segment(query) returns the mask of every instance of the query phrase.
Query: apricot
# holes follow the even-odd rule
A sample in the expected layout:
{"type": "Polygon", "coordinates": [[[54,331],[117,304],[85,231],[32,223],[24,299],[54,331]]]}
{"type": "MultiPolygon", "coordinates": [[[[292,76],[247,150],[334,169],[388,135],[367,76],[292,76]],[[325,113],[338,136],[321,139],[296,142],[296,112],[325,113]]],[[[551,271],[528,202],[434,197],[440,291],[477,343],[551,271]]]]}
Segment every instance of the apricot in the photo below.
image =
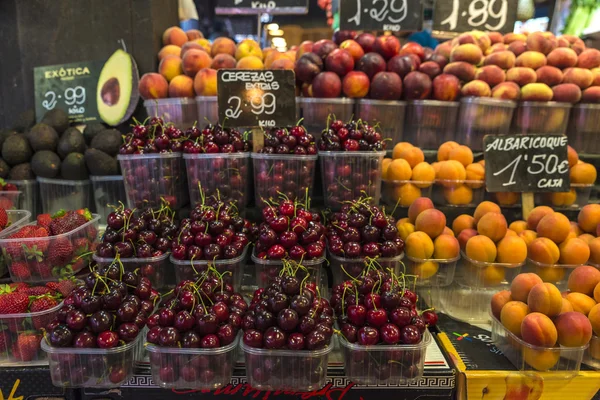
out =
{"type": "Polygon", "coordinates": [[[416,147],[411,147],[405,149],[398,154],[398,158],[406,160],[409,164],[412,170],[417,164],[424,162],[424,156],[423,152],[420,148],[416,147]]]}
{"type": "Polygon", "coordinates": [[[571,189],[567,192],[560,192],[548,193],[543,197],[550,201],[553,206],[562,207],[566,207],[570,206],[574,204],[577,198],[577,194],[575,189],[571,189]]]}
{"type": "MultiPolygon", "coordinates": [[[[549,317],[557,316],[561,312],[562,306],[562,297],[558,288],[551,283],[539,283],[532,287],[528,295],[527,303],[531,311],[541,313],[549,317]]],[[[554,345],[553,343],[548,346],[554,345]]]]}
{"type": "Polygon", "coordinates": [[[517,234],[520,237],[524,240],[528,247],[533,240],[537,238],[537,234],[535,231],[529,230],[525,230],[517,234]]]}
{"type": "Polygon", "coordinates": [[[452,224],[452,229],[455,235],[459,235],[464,229],[473,229],[475,226],[473,217],[467,214],[463,214],[455,218],[452,224]]]}
{"type": "Polygon", "coordinates": [[[466,247],[466,255],[473,260],[483,262],[488,262],[490,263],[495,261],[497,255],[497,251],[495,243],[488,237],[483,235],[477,235],[467,240],[466,247]]]}
{"type": "Polygon", "coordinates": [[[594,289],[600,282],[600,272],[596,267],[584,265],[576,268],[570,274],[567,285],[568,289],[572,292],[578,292],[589,296],[593,296],[594,289]]]}
{"type": "Polygon", "coordinates": [[[416,275],[420,279],[424,279],[422,280],[428,279],[436,275],[439,269],[439,264],[434,261],[426,261],[424,262],[416,263],[411,269],[411,274],[416,275]]]}
{"type": "Polygon", "coordinates": [[[593,307],[597,304],[595,300],[589,296],[582,293],[572,292],[567,295],[567,299],[571,304],[575,312],[583,313],[586,317],[593,307]]]}
{"type": "Polygon", "coordinates": [[[388,158],[384,158],[381,165],[382,173],[382,179],[387,180],[388,178],[388,171],[389,165],[392,161],[392,159],[388,158]]]}
{"type": "Polygon", "coordinates": [[[565,240],[570,232],[570,223],[567,217],[561,213],[552,213],[544,216],[539,222],[536,230],[539,237],[544,237],[548,238],[556,243],[560,243],[565,240]]]}
{"type": "Polygon", "coordinates": [[[159,64],[158,71],[169,83],[175,76],[183,75],[183,71],[180,57],[173,55],[168,55],[163,58],[159,64]]]}
{"type": "Polygon", "coordinates": [[[410,206],[408,210],[408,218],[410,222],[414,224],[419,214],[424,211],[430,209],[434,209],[433,203],[431,199],[423,197],[420,197],[413,202],[410,206]]]}
{"type": "Polygon", "coordinates": [[[528,347],[523,347],[522,354],[524,361],[530,366],[536,370],[541,371],[546,371],[550,370],[555,367],[558,362],[560,358],[560,351],[546,350],[540,350],[528,347]]]}
{"type": "Polygon", "coordinates": [[[574,265],[580,265],[586,263],[590,257],[590,248],[587,243],[580,239],[576,238],[572,238],[567,240],[559,245],[560,255],[559,261],[561,264],[574,265]]]}
{"type": "Polygon", "coordinates": [[[537,275],[533,273],[521,273],[515,277],[511,283],[510,289],[512,299],[522,302],[526,302],[528,298],[529,294],[531,290],[535,285],[543,283],[542,279],[537,275]]]}
{"type": "Polygon", "coordinates": [[[536,266],[534,271],[544,282],[555,283],[561,283],[565,276],[565,268],[561,267],[551,266],[547,267],[541,266],[536,266]]]}
{"type": "Polygon", "coordinates": [[[550,207],[546,206],[538,206],[533,209],[530,213],[527,219],[527,223],[528,229],[535,231],[540,220],[545,216],[549,214],[553,214],[554,210],[550,207]]]}
{"type": "Polygon", "coordinates": [[[584,232],[591,233],[596,233],[596,229],[600,221],[600,204],[588,204],[582,208],[578,215],[578,222],[579,226],[584,232]]]}
{"type": "Polygon", "coordinates": [[[580,347],[588,344],[592,336],[592,326],[589,319],[583,314],[574,311],[564,313],[557,316],[554,321],[558,335],[558,342],[561,346],[570,347],[580,347]]]}
{"type": "Polygon", "coordinates": [[[496,192],[495,195],[496,200],[500,206],[508,206],[513,205],[519,202],[521,198],[521,194],[520,193],[512,192],[496,192]]]}
{"type": "MultiPolygon", "coordinates": [[[[591,255],[593,252],[591,242],[596,237],[588,233],[583,233],[578,236],[578,238],[582,240],[588,244],[589,247],[590,245],[591,255]]],[[[600,260],[600,254],[599,252],[599,256],[598,260],[600,260]]],[[[600,247],[600,242],[598,244],[600,247]]],[[[596,262],[592,262],[595,264],[596,264],[596,262]]],[[[600,251],[600,249],[597,250],[600,251]]]]}
{"type": "Polygon", "coordinates": [[[476,208],[473,215],[474,221],[473,219],[474,224],[478,224],[479,220],[486,214],[491,212],[492,213],[496,213],[501,214],[501,210],[498,205],[490,201],[482,201],[476,208]]]}
{"type": "Polygon", "coordinates": [[[421,162],[413,167],[412,174],[412,178],[413,182],[417,187],[422,188],[426,188],[432,185],[435,179],[436,174],[434,169],[429,163],[425,162],[421,162]]]}
{"type": "Polygon", "coordinates": [[[455,237],[455,236],[454,232],[450,228],[446,226],[443,231],[442,234],[443,235],[449,235],[453,237],[455,237]]]}
{"type": "Polygon", "coordinates": [[[509,236],[514,237],[518,237],[518,234],[514,231],[510,229],[507,229],[507,231],[505,237],[509,236]]]}
{"type": "MultiPolygon", "coordinates": [[[[463,205],[470,204],[473,200],[473,191],[468,185],[464,184],[455,184],[454,187],[445,187],[443,190],[443,196],[446,202],[452,205],[463,205]]],[[[449,185],[449,182],[444,183],[449,185]]]]}
{"type": "Polygon", "coordinates": [[[570,221],[570,224],[571,232],[575,234],[576,236],[577,237],[584,233],[575,221],[570,221]]]}
{"type": "Polygon", "coordinates": [[[485,168],[483,165],[476,163],[466,166],[466,184],[470,187],[474,189],[481,188],[485,183],[485,168]]]}
{"type": "Polygon", "coordinates": [[[159,61],[160,61],[164,58],[169,55],[171,55],[179,57],[181,56],[181,47],[174,45],[166,45],[159,51],[158,56],[159,61]]]}
{"type": "Polygon", "coordinates": [[[509,229],[513,230],[514,231],[518,234],[526,230],[527,229],[527,225],[526,221],[520,220],[516,220],[509,224],[509,229]]]}
{"type": "Polygon", "coordinates": [[[415,228],[413,224],[407,221],[404,222],[398,221],[396,225],[400,238],[405,241],[409,234],[414,232],[415,228]]]}
{"type": "Polygon", "coordinates": [[[563,296],[562,300],[562,304],[561,313],[572,312],[573,310],[574,312],[573,307],[569,301],[565,298],[563,296]]]}
{"type": "Polygon", "coordinates": [[[466,245],[469,239],[473,237],[478,235],[477,231],[475,229],[467,228],[468,229],[464,229],[457,235],[457,239],[459,242],[461,250],[465,251],[466,249],[466,245]]]}
{"type": "Polygon", "coordinates": [[[415,229],[418,231],[425,232],[433,239],[440,235],[443,231],[446,224],[446,218],[443,212],[436,209],[428,209],[418,214],[418,215],[415,221],[415,229]]]}
{"type": "Polygon", "coordinates": [[[404,151],[413,147],[414,147],[411,143],[405,142],[399,142],[394,146],[393,150],[392,159],[396,159],[400,158],[400,154],[404,152],[404,151]]]}
{"type": "Polygon", "coordinates": [[[571,183],[578,184],[591,184],[595,183],[597,177],[597,173],[596,168],[591,164],[582,162],[573,166],[570,170],[570,177],[571,183]]]}
{"type": "MultiPolygon", "coordinates": [[[[600,237],[595,237],[595,238],[588,234],[584,234],[587,236],[588,235],[593,238],[588,242],[588,244],[590,252],[590,256],[589,261],[593,264],[600,265],[600,237]]],[[[585,235],[581,235],[580,238],[584,239],[586,239],[581,237],[585,235]]]]}
{"type": "Polygon", "coordinates": [[[463,145],[459,145],[451,149],[448,155],[448,160],[454,160],[459,162],[465,167],[466,167],[473,163],[474,157],[472,151],[469,147],[463,145]]]}
{"type": "Polygon", "coordinates": [[[494,294],[491,299],[491,310],[493,315],[500,321],[500,316],[502,308],[510,301],[512,300],[510,290],[503,290],[494,294]]]}
{"type": "Polygon", "coordinates": [[[393,200],[401,207],[409,207],[416,199],[421,197],[422,193],[420,188],[411,182],[406,182],[408,183],[397,184],[393,187],[391,195],[393,200]]]}
{"type": "Polygon", "coordinates": [[[445,161],[449,160],[450,152],[454,149],[461,146],[461,145],[456,142],[452,141],[448,141],[444,143],[438,148],[437,159],[439,161],[445,161]]]}
{"type": "Polygon", "coordinates": [[[532,260],[543,264],[552,265],[557,263],[560,256],[560,252],[558,246],[551,240],[547,238],[539,237],[531,242],[528,246],[528,255],[532,260]]]}
{"type": "Polygon", "coordinates": [[[466,171],[463,165],[459,162],[455,160],[449,160],[441,163],[441,165],[436,178],[443,181],[442,184],[447,187],[455,187],[461,184],[456,182],[458,181],[461,182],[465,180],[466,176],[466,171]]]}
{"type": "Polygon", "coordinates": [[[481,217],[477,224],[477,229],[480,234],[489,237],[492,241],[497,242],[504,238],[506,234],[507,228],[507,222],[505,218],[502,214],[496,213],[487,213],[481,217]]]}
{"type": "Polygon", "coordinates": [[[527,245],[521,237],[506,234],[507,235],[498,242],[497,247],[497,261],[501,263],[515,264],[519,264],[525,261],[527,257],[527,245]]]}
{"type": "Polygon", "coordinates": [[[406,181],[411,179],[412,175],[412,170],[409,163],[403,159],[394,159],[389,165],[387,169],[387,176],[389,180],[396,181],[406,181]]]}
{"type": "Polygon", "coordinates": [[[433,255],[434,259],[442,259],[446,260],[451,259],[455,259],[460,253],[460,248],[458,240],[454,236],[443,234],[434,239],[434,253],[433,255]]]}
{"type": "Polygon", "coordinates": [[[491,265],[489,266],[480,267],[478,266],[472,266],[473,273],[475,277],[475,286],[481,286],[485,287],[496,286],[501,284],[506,280],[505,272],[505,268],[499,266],[491,265]]]}
{"type": "MultiPolygon", "coordinates": [[[[502,309],[500,313],[500,320],[502,324],[505,328],[516,336],[521,337],[521,328],[522,322],[529,312],[529,309],[526,303],[519,301],[513,300],[506,303],[502,309]]],[[[511,293],[511,297],[514,298],[511,293]]]]}
{"type": "Polygon", "coordinates": [[[592,328],[592,329],[596,335],[600,335],[600,304],[596,304],[589,312],[588,314],[588,318],[591,324],[592,328]]]}
{"type": "Polygon", "coordinates": [[[434,250],[434,246],[433,242],[429,236],[424,232],[416,231],[410,234],[409,234],[405,242],[405,251],[407,256],[418,259],[429,259],[432,257],[434,250]]]}
{"type": "Polygon", "coordinates": [[[521,326],[521,334],[524,341],[535,346],[546,347],[553,347],[556,343],[558,334],[553,322],[549,317],[539,312],[532,312],[523,319],[521,326]]]}
{"type": "Polygon", "coordinates": [[[568,157],[569,167],[572,167],[578,164],[579,158],[577,151],[572,147],[570,146],[568,146],[568,157]]]}

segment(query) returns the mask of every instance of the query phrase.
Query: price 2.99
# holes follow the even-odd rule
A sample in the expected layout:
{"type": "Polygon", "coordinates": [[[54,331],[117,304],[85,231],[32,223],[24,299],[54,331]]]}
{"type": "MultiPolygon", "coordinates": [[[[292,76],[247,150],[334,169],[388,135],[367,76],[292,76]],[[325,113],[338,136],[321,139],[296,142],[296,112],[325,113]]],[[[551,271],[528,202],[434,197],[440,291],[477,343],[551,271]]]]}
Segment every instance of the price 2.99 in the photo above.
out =
{"type": "Polygon", "coordinates": [[[557,173],[564,174],[568,172],[569,168],[568,160],[560,161],[559,157],[555,154],[537,154],[532,156],[530,161],[528,154],[521,154],[503,168],[492,174],[496,177],[507,173],[511,174],[508,182],[501,183],[503,187],[509,187],[518,183],[515,178],[521,161],[530,162],[526,170],[528,174],[535,176],[541,174],[542,177],[538,180],[537,187],[540,189],[545,188],[560,187],[563,183],[561,178],[544,178],[543,176],[553,175],[557,173]]]}
{"type": "Polygon", "coordinates": [[[65,89],[62,94],[58,94],[54,91],[51,90],[46,92],[44,95],[44,100],[42,101],[42,105],[45,109],[50,110],[54,109],[60,99],[64,99],[64,103],[68,106],[72,106],[81,105],[86,102],[86,89],[82,86],[78,86],[74,87],[65,89]]]}
{"type": "Polygon", "coordinates": [[[508,11],[508,0],[472,0],[469,5],[467,10],[460,11],[461,0],[452,0],[452,10],[450,14],[445,20],[441,21],[441,25],[448,25],[449,30],[456,29],[459,21],[459,17],[468,17],[467,24],[474,28],[485,28],[486,30],[495,31],[501,30],[505,25],[507,21],[508,11]],[[497,22],[493,24],[496,20],[497,22]]]}

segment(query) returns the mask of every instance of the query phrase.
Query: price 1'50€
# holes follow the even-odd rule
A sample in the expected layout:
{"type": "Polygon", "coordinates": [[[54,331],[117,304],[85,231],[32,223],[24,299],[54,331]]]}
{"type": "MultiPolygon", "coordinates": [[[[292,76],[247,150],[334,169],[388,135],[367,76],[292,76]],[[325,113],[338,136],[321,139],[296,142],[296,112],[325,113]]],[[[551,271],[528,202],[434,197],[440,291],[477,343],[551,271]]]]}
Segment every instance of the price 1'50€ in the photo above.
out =
{"type": "Polygon", "coordinates": [[[534,176],[541,176],[536,185],[540,189],[546,188],[561,187],[563,184],[563,178],[547,178],[543,177],[557,174],[566,174],[569,170],[569,165],[567,160],[560,161],[559,157],[555,154],[538,154],[530,156],[527,154],[521,154],[503,168],[493,173],[494,177],[504,176],[505,178],[509,173],[509,180],[501,185],[508,188],[517,184],[516,177],[520,162],[528,162],[526,169],[527,173],[534,176]]]}

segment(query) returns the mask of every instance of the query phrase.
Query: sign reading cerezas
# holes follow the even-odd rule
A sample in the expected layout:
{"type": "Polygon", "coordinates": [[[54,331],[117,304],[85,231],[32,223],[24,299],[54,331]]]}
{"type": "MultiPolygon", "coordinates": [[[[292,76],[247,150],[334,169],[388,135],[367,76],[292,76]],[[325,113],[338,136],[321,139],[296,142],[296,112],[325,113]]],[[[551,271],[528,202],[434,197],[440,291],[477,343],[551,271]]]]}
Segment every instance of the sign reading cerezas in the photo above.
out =
{"type": "Polygon", "coordinates": [[[486,184],[488,192],[566,192],[570,190],[569,167],[567,149],[568,142],[566,135],[532,135],[488,135],[484,137],[484,151],[486,184]]]}
{"type": "Polygon", "coordinates": [[[290,70],[244,70],[220,69],[217,76],[219,120],[227,126],[234,127],[262,127],[291,126],[296,124],[295,81],[295,73],[290,70]]]}
{"type": "Polygon", "coordinates": [[[218,0],[215,10],[216,14],[256,14],[260,13],[281,14],[306,14],[308,11],[308,0],[218,0]]]}
{"type": "Polygon", "coordinates": [[[437,31],[458,32],[464,32],[474,30],[491,31],[495,31],[503,33],[513,32],[516,19],[518,0],[436,0],[433,12],[433,30],[437,31]]]}
{"type": "Polygon", "coordinates": [[[340,30],[378,30],[401,31],[415,31],[421,29],[423,16],[421,0],[340,0],[340,30]]]}

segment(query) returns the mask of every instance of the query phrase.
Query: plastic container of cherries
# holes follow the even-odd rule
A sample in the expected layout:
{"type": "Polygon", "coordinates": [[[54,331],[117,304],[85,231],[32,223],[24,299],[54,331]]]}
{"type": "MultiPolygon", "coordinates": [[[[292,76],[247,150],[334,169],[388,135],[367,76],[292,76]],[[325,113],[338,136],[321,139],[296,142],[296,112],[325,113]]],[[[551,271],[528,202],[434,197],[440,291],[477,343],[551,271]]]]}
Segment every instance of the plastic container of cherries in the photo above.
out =
{"type": "MultiPolygon", "coordinates": [[[[172,284],[175,282],[174,272],[169,258],[170,254],[166,253],[160,256],[145,258],[120,258],[119,261],[123,266],[125,271],[129,271],[133,272],[139,270],[140,275],[148,278],[151,282],[152,286],[159,289],[172,284]]],[[[94,254],[93,259],[99,266],[106,266],[118,261],[112,258],[104,258],[100,257],[96,254],[94,254]]]]}
{"type": "Polygon", "coordinates": [[[321,277],[323,265],[327,259],[324,256],[313,260],[304,260],[297,262],[290,262],[286,260],[270,260],[257,257],[256,251],[253,251],[251,258],[255,265],[256,271],[256,283],[258,287],[265,287],[277,279],[283,273],[285,269],[291,269],[296,277],[302,280],[306,280],[318,284],[321,282],[321,277]]]}

